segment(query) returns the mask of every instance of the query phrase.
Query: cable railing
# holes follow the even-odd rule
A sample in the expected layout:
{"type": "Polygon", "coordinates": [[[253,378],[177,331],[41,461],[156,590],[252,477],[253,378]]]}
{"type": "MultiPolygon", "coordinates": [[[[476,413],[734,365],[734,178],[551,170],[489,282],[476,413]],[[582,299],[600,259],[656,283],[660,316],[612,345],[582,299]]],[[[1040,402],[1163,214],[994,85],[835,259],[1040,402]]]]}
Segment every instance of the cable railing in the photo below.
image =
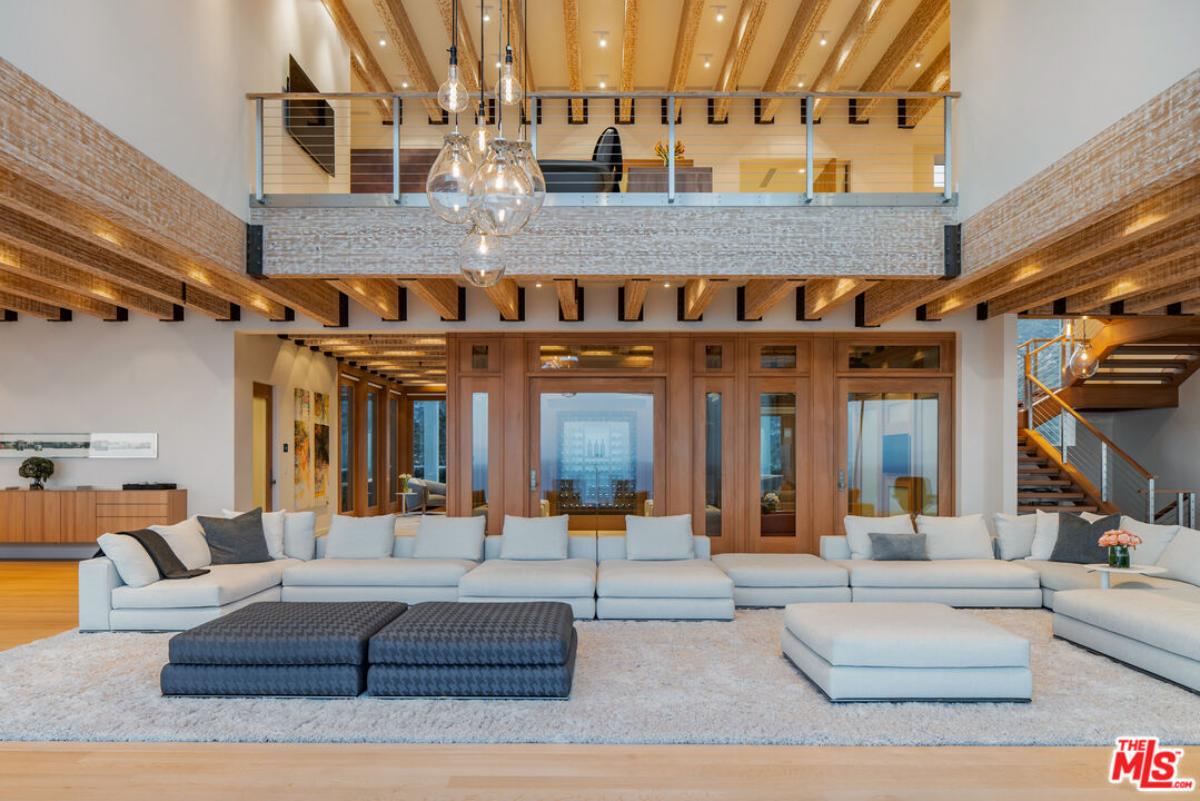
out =
{"type": "MultiPolygon", "coordinates": [[[[498,107],[493,98],[484,97],[482,118],[490,130],[502,129],[507,139],[526,139],[547,178],[547,206],[668,206],[943,205],[956,203],[952,141],[953,93],[757,92],[547,92],[532,93],[518,106],[498,107]]],[[[455,119],[437,109],[432,92],[254,93],[247,96],[254,110],[254,172],[249,178],[253,202],[268,205],[374,205],[425,206],[424,181],[455,119]]],[[[474,111],[458,116],[457,129],[468,135],[478,126],[474,111]]]]}

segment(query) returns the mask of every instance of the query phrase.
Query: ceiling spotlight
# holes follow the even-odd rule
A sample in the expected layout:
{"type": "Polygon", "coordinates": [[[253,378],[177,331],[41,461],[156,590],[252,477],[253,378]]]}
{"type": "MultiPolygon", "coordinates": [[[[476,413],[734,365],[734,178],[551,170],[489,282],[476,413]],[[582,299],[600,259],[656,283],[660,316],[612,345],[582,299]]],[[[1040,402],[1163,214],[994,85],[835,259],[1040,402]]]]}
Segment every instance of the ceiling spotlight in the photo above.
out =
{"type": "Polygon", "coordinates": [[[915,62],[914,67],[919,69],[922,66],[920,61],[919,60],[915,62]]]}
{"type": "Polygon", "coordinates": [[[715,5],[714,8],[716,12],[715,15],[715,19],[717,23],[721,23],[725,20],[725,16],[724,12],[725,6],[721,5],[715,5]]]}
{"type": "Polygon", "coordinates": [[[607,31],[597,31],[598,41],[598,46],[601,48],[606,48],[608,43],[607,36],[607,31]]]}
{"type": "Polygon", "coordinates": [[[538,281],[537,283],[536,281],[534,287],[539,289],[543,287],[543,286],[542,282],[538,281]]]}
{"type": "Polygon", "coordinates": [[[665,288],[670,288],[671,285],[669,281],[664,281],[663,286],[665,288]]]}
{"type": "Polygon", "coordinates": [[[379,38],[379,46],[383,47],[386,46],[386,39],[381,38],[380,40],[379,38]]]}
{"type": "Polygon", "coordinates": [[[818,42],[819,46],[827,46],[827,37],[826,32],[821,31],[819,34],[820,37],[818,42]]]}
{"type": "Polygon", "coordinates": [[[705,58],[703,62],[703,66],[705,69],[709,69],[711,67],[711,63],[709,59],[705,58]]]}
{"type": "Polygon", "coordinates": [[[502,62],[498,60],[495,63],[496,68],[498,69],[502,67],[502,62]]]}
{"type": "Polygon", "coordinates": [[[600,80],[598,84],[599,88],[603,90],[604,89],[606,88],[606,83],[604,80],[600,80]]]}
{"type": "Polygon", "coordinates": [[[483,21],[486,23],[491,21],[490,13],[485,13],[483,17],[483,21]]]}
{"type": "Polygon", "coordinates": [[[798,88],[803,88],[805,84],[803,80],[799,80],[797,84],[798,88]]]}
{"type": "Polygon", "coordinates": [[[409,88],[409,84],[406,80],[401,83],[402,88],[405,89],[409,88]]]}

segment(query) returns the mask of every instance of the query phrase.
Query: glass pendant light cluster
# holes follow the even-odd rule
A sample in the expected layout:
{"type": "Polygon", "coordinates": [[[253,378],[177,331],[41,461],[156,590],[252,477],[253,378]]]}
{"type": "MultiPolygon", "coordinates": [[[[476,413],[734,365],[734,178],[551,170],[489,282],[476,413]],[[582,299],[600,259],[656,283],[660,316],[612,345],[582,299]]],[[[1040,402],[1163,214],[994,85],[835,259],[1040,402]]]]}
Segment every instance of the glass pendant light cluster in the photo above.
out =
{"type": "MultiPolygon", "coordinates": [[[[453,26],[448,77],[439,89],[438,102],[442,109],[455,115],[455,130],[445,137],[444,144],[427,177],[426,192],[432,210],[440,219],[453,224],[470,224],[470,229],[458,249],[458,264],[467,281],[477,287],[492,287],[503,277],[511,250],[510,238],[521,231],[545,203],[546,181],[527,140],[508,141],[503,135],[503,106],[516,106],[524,100],[524,91],[517,75],[511,41],[504,48],[505,54],[496,85],[497,121],[494,129],[488,124],[482,67],[486,50],[483,39],[484,7],[480,2],[480,92],[475,126],[469,136],[459,133],[457,115],[470,107],[470,99],[459,77],[457,61],[458,21],[457,0],[452,1],[453,26]]],[[[507,14],[511,12],[511,0],[501,0],[500,27],[511,35],[507,14]]]]}
{"type": "Polygon", "coordinates": [[[1076,327],[1082,328],[1082,336],[1079,344],[1070,356],[1067,367],[1069,374],[1075,379],[1087,379],[1096,375],[1099,366],[1099,362],[1089,347],[1087,335],[1087,316],[1071,323],[1073,339],[1076,327]]]}

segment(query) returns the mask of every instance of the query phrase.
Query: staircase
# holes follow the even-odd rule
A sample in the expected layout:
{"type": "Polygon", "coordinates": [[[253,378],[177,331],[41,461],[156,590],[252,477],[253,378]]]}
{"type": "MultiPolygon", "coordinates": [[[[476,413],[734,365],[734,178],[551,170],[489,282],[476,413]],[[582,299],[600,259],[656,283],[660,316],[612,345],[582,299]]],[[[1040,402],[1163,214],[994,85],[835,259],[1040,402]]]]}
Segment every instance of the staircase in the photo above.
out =
{"type": "Polygon", "coordinates": [[[1178,405],[1178,389],[1200,366],[1200,321],[1190,318],[1161,316],[1112,320],[1104,326],[1091,341],[1091,349],[1099,363],[1096,374],[1089,378],[1065,377],[1059,393],[1064,402],[1079,411],[1111,411],[1173,407],[1178,405]]]}
{"type": "Polygon", "coordinates": [[[1040,511],[1051,512],[1096,512],[1108,505],[1090,497],[1083,487],[1077,484],[1059,458],[1044,448],[1040,437],[1030,437],[1028,430],[1022,429],[1018,435],[1018,512],[1024,514],[1040,511]]]}

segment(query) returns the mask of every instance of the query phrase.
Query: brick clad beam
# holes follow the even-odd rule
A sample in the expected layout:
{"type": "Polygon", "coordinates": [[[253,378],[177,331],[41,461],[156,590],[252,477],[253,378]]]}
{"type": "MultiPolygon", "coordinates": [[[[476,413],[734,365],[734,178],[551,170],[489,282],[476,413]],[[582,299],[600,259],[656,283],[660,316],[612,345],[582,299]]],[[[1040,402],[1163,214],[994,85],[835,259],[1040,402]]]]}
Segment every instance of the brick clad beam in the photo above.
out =
{"type": "MultiPolygon", "coordinates": [[[[735,19],[725,57],[714,88],[718,92],[733,91],[737,88],[768,5],[767,0],[743,0],[735,19]]],[[[730,99],[718,99],[714,104],[713,121],[719,123],[727,121],[730,99]]]]}
{"type": "MultiPolygon", "coordinates": [[[[810,87],[814,91],[832,91],[840,88],[843,81],[891,5],[892,0],[860,0],[854,12],[830,54],[810,87]]],[[[818,98],[814,103],[814,114],[819,117],[824,101],[818,98]]]]}
{"type": "Polygon", "coordinates": [[[124,310],[113,304],[98,300],[79,293],[66,290],[25,277],[0,268],[0,292],[87,314],[108,321],[123,319],[127,316],[124,310]]]}
{"type": "MultiPolygon", "coordinates": [[[[1123,303],[1125,313],[1133,313],[1128,301],[1137,296],[1166,287],[1176,287],[1200,280],[1200,254],[1188,253],[1180,257],[1157,265],[1139,264],[1133,269],[1088,288],[1080,287],[1080,291],[1065,298],[1066,314],[1082,314],[1087,313],[1108,314],[1113,303],[1123,303]]],[[[1163,306],[1184,300],[1180,297],[1168,300],[1163,306]]]]}
{"type": "MultiPolygon", "coordinates": [[[[832,0],[806,0],[799,4],[783,43],[777,55],[763,88],[764,92],[779,92],[792,88],[801,62],[813,40],[821,20],[832,0]]],[[[772,122],[781,103],[780,99],[768,99],[763,104],[760,117],[763,122],[772,122]]]]}
{"type": "MultiPolygon", "coordinates": [[[[922,0],[916,8],[879,61],[858,89],[864,92],[877,92],[894,90],[908,83],[904,78],[938,29],[948,21],[950,13],[950,0],[922,0]]],[[[860,121],[865,121],[880,101],[877,97],[858,101],[856,117],[860,121]]]]}
{"type": "Polygon", "coordinates": [[[8,310],[19,313],[27,313],[46,320],[62,320],[62,308],[40,301],[31,299],[4,291],[0,291],[0,309],[8,310]]]}
{"type": "Polygon", "coordinates": [[[1135,314],[1143,314],[1161,310],[1173,303],[1179,303],[1188,304],[1200,299],[1200,278],[1194,278],[1141,293],[1126,299],[1124,303],[1126,313],[1135,314]]]}

